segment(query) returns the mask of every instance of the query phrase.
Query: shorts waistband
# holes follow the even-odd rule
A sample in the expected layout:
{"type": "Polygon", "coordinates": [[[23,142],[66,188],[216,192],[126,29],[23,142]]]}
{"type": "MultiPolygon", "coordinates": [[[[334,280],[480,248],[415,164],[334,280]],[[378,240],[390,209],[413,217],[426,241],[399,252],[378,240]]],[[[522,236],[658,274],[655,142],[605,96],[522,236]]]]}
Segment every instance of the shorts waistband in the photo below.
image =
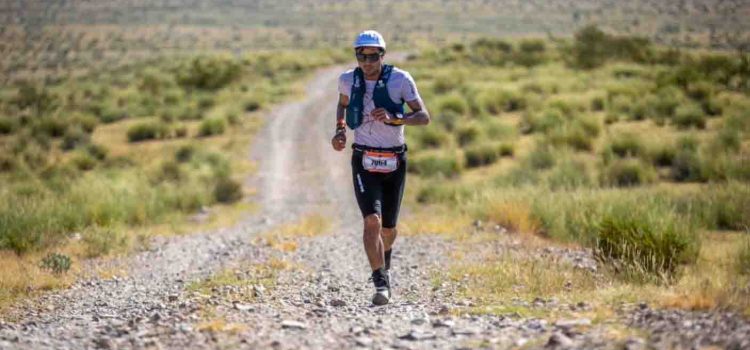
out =
{"type": "Polygon", "coordinates": [[[407,145],[405,144],[395,147],[386,148],[374,147],[352,143],[352,150],[362,152],[366,151],[389,152],[397,153],[398,154],[405,153],[408,149],[407,145]]]}

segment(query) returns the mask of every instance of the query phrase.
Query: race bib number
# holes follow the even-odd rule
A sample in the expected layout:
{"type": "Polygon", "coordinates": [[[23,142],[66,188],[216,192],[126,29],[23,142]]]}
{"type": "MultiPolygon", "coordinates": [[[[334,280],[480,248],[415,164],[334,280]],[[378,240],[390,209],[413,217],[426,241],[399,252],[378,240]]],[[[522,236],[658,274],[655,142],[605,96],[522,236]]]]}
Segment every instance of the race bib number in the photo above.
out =
{"type": "Polygon", "coordinates": [[[398,158],[397,154],[390,152],[385,152],[365,151],[362,160],[363,168],[370,172],[389,173],[395,171],[398,167],[398,158]]]}

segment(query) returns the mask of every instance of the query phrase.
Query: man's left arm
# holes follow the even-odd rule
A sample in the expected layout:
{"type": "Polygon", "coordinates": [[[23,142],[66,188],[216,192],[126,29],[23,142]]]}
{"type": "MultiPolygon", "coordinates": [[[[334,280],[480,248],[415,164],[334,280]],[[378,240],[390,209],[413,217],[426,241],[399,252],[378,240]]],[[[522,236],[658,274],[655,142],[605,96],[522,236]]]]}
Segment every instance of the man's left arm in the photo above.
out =
{"type": "Polygon", "coordinates": [[[407,104],[411,110],[411,112],[404,115],[403,120],[403,125],[428,125],[430,122],[430,117],[427,111],[421,98],[411,101],[407,101],[407,104]]]}

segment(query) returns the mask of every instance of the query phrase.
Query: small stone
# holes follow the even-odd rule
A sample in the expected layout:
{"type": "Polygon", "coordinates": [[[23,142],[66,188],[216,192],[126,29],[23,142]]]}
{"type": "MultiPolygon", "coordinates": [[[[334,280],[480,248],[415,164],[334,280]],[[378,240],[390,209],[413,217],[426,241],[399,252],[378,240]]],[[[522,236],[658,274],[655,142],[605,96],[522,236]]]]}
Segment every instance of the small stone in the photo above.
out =
{"type": "Polygon", "coordinates": [[[354,334],[357,335],[365,331],[366,330],[362,327],[358,326],[352,326],[349,331],[354,334]]]}
{"type": "Polygon", "coordinates": [[[103,349],[112,349],[115,347],[113,341],[109,338],[103,337],[105,338],[100,338],[94,341],[96,348],[103,349]]]}
{"type": "Polygon", "coordinates": [[[168,296],[168,300],[171,302],[174,302],[178,300],[178,295],[174,294],[172,294],[168,296]]]}
{"type": "Polygon", "coordinates": [[[445,306],[441,306],[437,313],[440,315],[446,315],[450,314],[450,310],[447,306],[443,305],[445,306]]]}
{"type": "Polygon", "coordinates": [[[623,346],[624,350],[640,350],[644,348],[645,346],[645,342],[643,339],[637,338],[628,338],[623,346]]]}
{"type": "Polygon", "coordinates": [[[591,320],[590,320],[586,318],[583,318],[579,319],[567,319],[559,320],[555,322],[555,326],[559,328],[567,329],[575,327],[583,326],[587,326],[591,325],[591,320]]]}
{"type": "Polygon", "coordinates": [[[342,307],[347,305],[347,304],[344,300],[338,299],[332,299],[329,303],[331,306],[336,307],[342,307]]]}
{"type": "Polygon", "coordinates": [[[421,325],[425,324],[429,322],[429,318],[419,317],[411,320],[411,323],[415,325],[421,325]]]}
{"type": "Polygon", "coordinates": [[[480,332],[476,329],[470,328],[465,328],[461,329],[452,329],[451,332],[454,336],[464,335],[469,336],[478,334],[480,332]]]}
{"type": "Polygon", "coordinates": [[[368,347],[372,345],[373,341],[371,338],[363,336],[355,338],[355,340],[356,344],[363,347],[368,347]]]}
{"type": "Polygon", "coordinates": [[[424,332],[417,330],[412,330],[407,334],[399,337],[400,339],[414,341],[420,341],[434,339],[436,338],[436,334],[431,332],[424,332]]]}
{"type": "Polygon", "coordinates": [[[160,313],[156,312],[150,317],[150,321],[154,323],[155,323],[163,319],[163,317],[160,313]]]}
{"type": "Polygon", "coordinates": [[[558,348],[565,348],[573,346],[573,341],[565,335],[559,332],[554,332],[550,337],[545,347],[558,348]]]}
{"type": "Polygon", "coordinates": [[[282,328],[287,329],[297,329],[302,330],[307,329],[307,325],[303,323],[297,321],[289,320],[285,320],[281,322],[281,324],[282,328]]]}
{"type": "Polygon", "coordinates": [[[447,319],[448,320],[437,320],[432,323],[432,326],[436,328],[451,328],[455,326],[455,322],[451,320],[447,319]]]}
{"type": "Polygon", "coordinates": [[[240,311],[254,311],[254,307],[251,305],[238,303],[234,303],[234,308],[240,311]]]}

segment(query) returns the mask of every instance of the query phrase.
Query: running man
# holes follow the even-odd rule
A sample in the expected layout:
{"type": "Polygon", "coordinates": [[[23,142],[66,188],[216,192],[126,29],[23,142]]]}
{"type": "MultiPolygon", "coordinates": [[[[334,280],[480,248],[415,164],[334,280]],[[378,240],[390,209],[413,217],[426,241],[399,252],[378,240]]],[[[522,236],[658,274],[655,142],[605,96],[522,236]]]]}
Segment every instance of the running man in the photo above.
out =
{"type": "Polygon", "coordinates": [[[339,78],[338,90],[340,94],[336,114],[336,131],[331,142],[336,151],[344,150],[346,143],[346,126],[354,130],[353,152],[351,161],[354,190],[364,223],[363,239],[365,251],[371,267],[375,292],[371,302],[376,305],[386,305],[391,297],[389,270],[391,266],[392,247],[397,235],[397,222],[405,184],[407,159],[404,132],[404,125],[428,125],[430,117],[418,93],[415,82],[409,73],[384,63],[386,44],[382,36],[377,31],[369,30],[359,34],[354,43],[354,51],[358,64],[356,69],[346,71],[339,78]],[[412,112],[404,113],[404,101],[412,112]]]}

